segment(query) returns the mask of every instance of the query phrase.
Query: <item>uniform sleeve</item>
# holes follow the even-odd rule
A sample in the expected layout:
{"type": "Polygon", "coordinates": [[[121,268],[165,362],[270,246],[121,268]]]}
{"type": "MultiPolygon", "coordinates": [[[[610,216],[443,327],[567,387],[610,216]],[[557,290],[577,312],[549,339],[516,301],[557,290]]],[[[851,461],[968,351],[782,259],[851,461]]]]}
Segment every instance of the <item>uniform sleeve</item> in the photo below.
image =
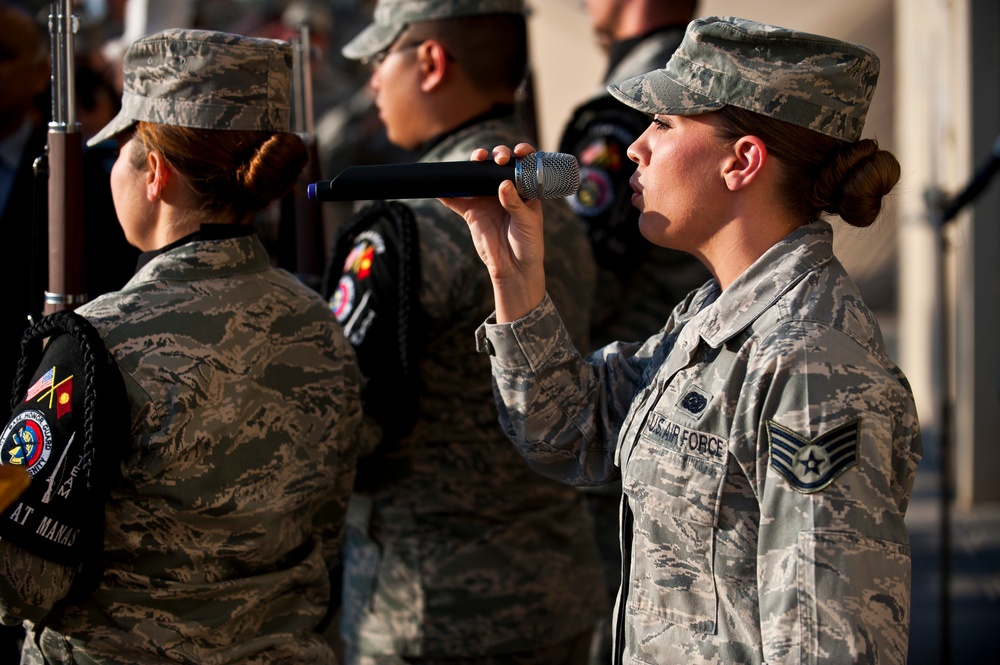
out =
{"type": "Polygon", "coordinates": [[[75,576],[75,568],[53,563],[20,548],[7,540],[0,540],[0,622],[6,625],[15,625],[25,620],[39,622],[58,601],[68,594],[75,576]]]}
{"type": "Polygon", "coordinates": [[[100,575],[104,535],[104,505],[110,485],[116,479],[120,452],[129,431],[129,411],[121,376],[95,329],[81,317],[65,312],[45,318],[28,332],[15,393],[18,401],[0,437],[0,464],[24,468],[31,480],[27,488],[0,514],[0,607],[3,622],[36,619],[45,615],[76,581],[80,593],[87,593],[100,575]],[[52,337],[42,354],[41,339],[52,337]]]}
{"type": "Polygon", "coordinates": [[[619,430],[637,389],[649,368],[657,363],[665,343],[658,335],[642,345],[610,345],[584,359],[575,349],[550,297],[546,297],[540,305],[520,321],[501,325],[487,323],[478,331],[479,347],[491,355],[495,391],[502,428],[535,470],[545,476],[574,485],[599,485],[615,479],[619,473],[615,458],[619,430]]]}
{"type": "Polygon", "coordinates": [[[819,324],[799,322],[783,326],[759,347],[766,350],[750,368],[737,426],[755,434],[758,454],[757,487],[761,513],[758,552],[758,589],[765,661],[773,663],[862,662],[904,662],[907,647],[910,599],[910,552],[903,517],[920,452],[919,433],[912,397],[904,380],[844,333],[819,324]]]}

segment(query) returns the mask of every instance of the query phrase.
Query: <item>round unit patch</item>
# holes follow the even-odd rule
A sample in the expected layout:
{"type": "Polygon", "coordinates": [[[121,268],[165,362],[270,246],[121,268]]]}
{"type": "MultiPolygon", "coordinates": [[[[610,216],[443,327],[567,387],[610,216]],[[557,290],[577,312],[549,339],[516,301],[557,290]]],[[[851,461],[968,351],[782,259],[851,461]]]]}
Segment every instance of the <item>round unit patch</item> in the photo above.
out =
{"type": "Polygon", "coordinates": [[[43,414],[36,410],[27,410],[18,414],[10,421],[0,437],[2,444],[0,464],[23,467],[32,478],[43,469],[47,462],[52,449],[52,435],[50,427],[43,414]]]}
{"type": "Polygon", "coordinates": [[[355,288],[353,280],[349,275],[344,275],[340,280],[333,294],[329,300],[329,307],[335,316],[339,323],[343,324],[347,319],[353,310],[355,295],[355,288]]]}
{"type": "Polygon", "coordinates": [[[608,173],[602,169],[585,166],[580,168],[579,185],[577,193],[567,199],[573,210],[582,216],[589,217],[600,215],[610,207],[614,199],[613,184],[608,173]]]}

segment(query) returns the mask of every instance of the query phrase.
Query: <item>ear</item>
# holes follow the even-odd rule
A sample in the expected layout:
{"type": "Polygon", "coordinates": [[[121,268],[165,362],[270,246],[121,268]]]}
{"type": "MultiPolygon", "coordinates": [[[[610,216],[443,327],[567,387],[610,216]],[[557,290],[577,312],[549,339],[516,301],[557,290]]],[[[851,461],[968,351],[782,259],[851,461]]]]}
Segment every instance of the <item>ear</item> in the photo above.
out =
{"type": "Polygon", "coordinates": [[[146,194],[147,198],[151,203],[162,198],[167,187],[173,177],[172,169],[160,153],[155,150],[151,150],[146,157],[146,194]]]}
{"type": "Polygon", "coordinates": [[[433,39],[427,40],[418,47],[417,56],[421,77],[421,90],[428,93],[441,85],[450,71],[451,63],[448,52],[441,43],[433,39]]]}
{"type": "Polygon", "coordinates": [[[732,145],[732,152],[724,164],[723,177],[730,191],[736,191],[749,185],[759,177],[767,160],[767,147],[759,137],[748,135],[740,138],[732,145]]]}

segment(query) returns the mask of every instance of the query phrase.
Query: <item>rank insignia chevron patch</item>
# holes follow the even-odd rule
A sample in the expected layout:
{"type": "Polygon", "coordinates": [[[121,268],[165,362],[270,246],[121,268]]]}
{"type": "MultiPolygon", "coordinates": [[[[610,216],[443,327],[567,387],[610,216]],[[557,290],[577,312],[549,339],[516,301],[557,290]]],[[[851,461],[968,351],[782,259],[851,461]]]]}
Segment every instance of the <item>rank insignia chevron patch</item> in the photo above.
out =
{"type": "Polygon", "coordinates": [[[766,422],[770,452],[770,466],[790,483],[794,490],[804,493],[813,493],[826,487],[840,475],[858,462],[858,445],[860,429],[860,419],[856,419],[811,440],[806,439],[773,421],[766,422]]]}

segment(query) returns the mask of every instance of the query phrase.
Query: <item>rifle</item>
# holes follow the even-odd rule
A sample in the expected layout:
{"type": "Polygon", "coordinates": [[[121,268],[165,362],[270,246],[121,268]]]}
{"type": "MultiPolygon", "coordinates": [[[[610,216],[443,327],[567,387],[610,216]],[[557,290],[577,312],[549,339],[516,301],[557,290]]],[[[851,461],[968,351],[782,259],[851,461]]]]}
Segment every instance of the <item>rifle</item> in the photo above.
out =
{"type": "Polygon", "coordinates": [[[49,24],[52,65],[52,116],[47,137],[48,185],[48,287],[44,295],[44,313],[48,314],[67,309],[73,309],[87,301],[85,286],[85,245],[83,207],[82,164],[83,147],[80,125],[76,119],[76,106],[74,63],[74,35],[78,22],[71,12],[71,0],[53,0],[50,4],[49,24]]]}
{"type": "Polygon", "coordinates": [[[321,209],[318,202],[308,199],[306,192],[307,185],[320,179],[319,157],[314,127],[314,117],[310,55],[311,55],[309,28],[305,25],[300,25],[297,36],[291,42],[293,49],[292,92],[292,128],[305,142],[309,155],[309,160],[302,172],[293,191],[282,204],[278,243],[278,264],[292,271],[307,286],[319,290],[327,256],[321,209]]]}

